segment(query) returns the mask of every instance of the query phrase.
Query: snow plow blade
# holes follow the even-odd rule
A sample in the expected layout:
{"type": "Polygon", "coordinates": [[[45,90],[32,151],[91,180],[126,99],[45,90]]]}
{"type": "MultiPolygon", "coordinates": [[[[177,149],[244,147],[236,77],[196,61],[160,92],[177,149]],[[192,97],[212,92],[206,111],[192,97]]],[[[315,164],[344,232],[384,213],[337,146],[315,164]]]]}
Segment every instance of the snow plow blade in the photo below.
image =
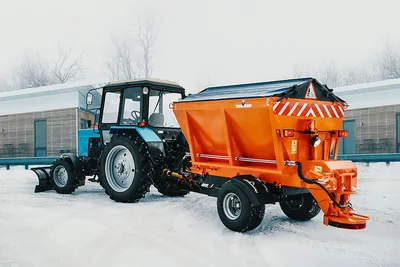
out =
{"type": "Polygon", "coordinates": [[[53,189],[50,180],[50,173],[51,167],[38,167],[36,168],[31,168],[32,171],[37,175],[39,182],[39,183],[35,188],[35,193],[47,191],[53,189]]]}

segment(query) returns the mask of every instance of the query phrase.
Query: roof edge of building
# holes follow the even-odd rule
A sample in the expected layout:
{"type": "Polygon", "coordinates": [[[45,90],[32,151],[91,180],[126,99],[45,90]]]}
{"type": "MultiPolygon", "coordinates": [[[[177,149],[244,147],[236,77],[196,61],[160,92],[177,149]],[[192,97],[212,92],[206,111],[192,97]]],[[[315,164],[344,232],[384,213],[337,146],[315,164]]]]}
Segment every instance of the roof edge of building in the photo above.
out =
{"type": "Polygon", "coordinates": [[[28,97],[34,95],[43,94],[47,94],[51,92],[73,91],[82,88],[87,87],[87,88],[100,85],[104,85],[106,82],[98,79],[91,81],[78,81],[70,83],[66,83],[49,85],[45,86],[29,88],[4,92],[0,92],[0,100],[11,100],[15,98],[24,97],[28,97]]]}
{"type": "Polygon", "coordinates": [[[342,93],[347,92],[354,92],[359,90],[372,89],[382,88],[385,87],[394,89],[395,84],[400,86],[400,78],[396,78],[398,79],[390,79],[365,83],[362,83],[344,86],[338,87],[333,88],[334,92],[342,93]]]}

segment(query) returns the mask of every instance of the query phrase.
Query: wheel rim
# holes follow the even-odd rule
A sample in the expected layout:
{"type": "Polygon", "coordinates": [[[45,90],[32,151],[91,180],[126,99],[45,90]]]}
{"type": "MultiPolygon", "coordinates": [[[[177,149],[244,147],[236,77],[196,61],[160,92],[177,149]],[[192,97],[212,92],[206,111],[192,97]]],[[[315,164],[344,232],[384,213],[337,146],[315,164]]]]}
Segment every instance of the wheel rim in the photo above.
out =
{"type": "Polygon", "coordinates": [[[54,171],[53,174],[53,179],[55,183],[58,187],[62,187],[66,186],[68,179],[68,175],[67,171],[64,166],[57,166],[54,171]]]}
{"type": "Polygon", "coordinates": [[[298,210],[303,206],[304,202],[304,197],[301,195],[298,199],[294,199],[290,200],[287,201],[287,205],[290,209],[294,210],[298,210]]]}
{"type": "Polygon", "coordinates": [[[227,218],[231,220],[235,220],[239,218],[241,214],[241,205],[242,205],[239,197],[234,193],[229,193],[224,197],[223,202],[223,209],[224,213],[227,217],[227,218]]]}
{"type": "Polygon", "coordinates": [[[132,154],[125,146],[119,145],[111,149],[107,156],[105,164],[105,172],[107,181],[110,186],[114,191],[119,192],[123,192],[127,190],[131,185],[134,179],[135,167],[135,163],[132,154]]]}

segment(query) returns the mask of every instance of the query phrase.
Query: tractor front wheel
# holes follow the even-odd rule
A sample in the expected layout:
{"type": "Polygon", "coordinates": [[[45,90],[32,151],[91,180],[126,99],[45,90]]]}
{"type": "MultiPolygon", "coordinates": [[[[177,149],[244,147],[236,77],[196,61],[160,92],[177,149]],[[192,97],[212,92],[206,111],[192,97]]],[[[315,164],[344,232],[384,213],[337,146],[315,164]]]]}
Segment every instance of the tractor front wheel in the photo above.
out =
{"type": "Polygon", "coordinates": [[[137,202],[148,192],[152,182],[152,175],[153,175],[149,152],[147,147],[143,140],[138,135],[121,135],[113,138],[103,151],[103,155],[100,161],[100,182],[108,196],[115,201],[120,202],[137,202]]]}
{"type": "Polygon", "coordinates": [[[217,200],[217,208],[220,219],[227,228],[233,231],[240,232],[244,232],[252,230],[259,226],[263,219],[265,211],[265,204],[252,205],[250,192],[257,197],[255,192],[252,190],[245,190],[244,186],[247,186],[243,183],[233,183],[230,181],[224,184],[220,190],[217,200]]]}
{"type": "Polygon", "coordinates": [[[75,191],[76,187],[76,176],[74,170],[73,164],[67,159],[63,158],[59,158],[52,166],[50,172],[50,179],[52,186],[57,193],[64,194],[70,194],[75,191]]]}
{"type": "Polygon", "coordinates": [[[306,221],[311,219],[318,215],[321,209],[316,201],[313,196],[309,193],[304,194],[293,196],[288,200],[282,201],[279,203],[281,208],[285,215],[291,219],[301,221],[306,221]]]}

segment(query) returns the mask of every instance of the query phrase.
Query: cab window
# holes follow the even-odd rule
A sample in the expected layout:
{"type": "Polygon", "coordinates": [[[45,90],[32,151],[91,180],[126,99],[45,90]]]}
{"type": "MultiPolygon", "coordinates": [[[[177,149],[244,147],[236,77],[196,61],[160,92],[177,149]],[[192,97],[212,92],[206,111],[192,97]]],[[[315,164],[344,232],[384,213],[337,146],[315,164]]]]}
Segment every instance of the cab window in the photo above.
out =
{"type": "Polygon", "coordinates": [[[149,114],[148,125],[155,127],[164,127],[179,128],[179,125],[171,108],[169,108],[169,104],[178,100],[182,97],[180,93],[170,92],[158,90],[150,90],[149,103],[149,114]]]}
{"type": "Polygon", "coordinates": [[[102,122],[105,123],[117,123],[118,119],[118,114],[120,99],[120,91],[109,91],[111,92],[106,92],[105,96],[103,113],[102,116],[102,122]]]}
{"type": "Polygon", "coordinates": [[[142,92],[140,87],[135,87],[133,88],[129,88],[125,89],[124,96],[123,104],[122,107],[123,109],[121,115],[122,113],[121,125],[137,125],[142,119],[141,109],[143,97],[142,99],[142,92]]]}

